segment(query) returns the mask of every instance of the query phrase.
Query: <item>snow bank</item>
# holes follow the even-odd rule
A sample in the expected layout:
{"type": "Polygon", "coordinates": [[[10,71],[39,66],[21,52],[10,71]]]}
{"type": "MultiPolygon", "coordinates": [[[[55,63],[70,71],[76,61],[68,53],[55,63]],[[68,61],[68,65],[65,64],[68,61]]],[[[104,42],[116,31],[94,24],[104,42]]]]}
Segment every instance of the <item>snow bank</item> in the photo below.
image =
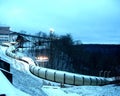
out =
{"type": "Polygon", "coordinates": [[[0,94],[6,94],[8,96],[31,96],[15,88],[8,80],[3,74],[0,70],[0,94]]]}

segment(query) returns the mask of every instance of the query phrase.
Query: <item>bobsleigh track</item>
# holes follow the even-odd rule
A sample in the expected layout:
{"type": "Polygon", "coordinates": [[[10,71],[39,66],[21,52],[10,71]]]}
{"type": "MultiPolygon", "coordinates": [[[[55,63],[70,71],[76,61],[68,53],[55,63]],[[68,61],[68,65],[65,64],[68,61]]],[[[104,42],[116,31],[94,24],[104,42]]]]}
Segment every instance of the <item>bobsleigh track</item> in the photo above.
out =
{"type": "Polygon", "coordinates": [[[15,51],[16,49],[14,45],[10,45],[10,47],[9,45],[6,51],[6,55],[11,57],[15,59],[23,61],[29,64],[29,71],[36,76],[40,78],[55,82],[65,84],[80,86],[81,85],[89,85],[93,86],[100,85],[105,85],[109,84],[114,81],[115,81],[115,78],[108,78],[102,77],[92,76],[82,75],[71,73],[68,72],[55,70],[41,67],[37,66],[36,65],[35,63],[31,58],[27,57],[23,57],[15,54],[15,51]]]}

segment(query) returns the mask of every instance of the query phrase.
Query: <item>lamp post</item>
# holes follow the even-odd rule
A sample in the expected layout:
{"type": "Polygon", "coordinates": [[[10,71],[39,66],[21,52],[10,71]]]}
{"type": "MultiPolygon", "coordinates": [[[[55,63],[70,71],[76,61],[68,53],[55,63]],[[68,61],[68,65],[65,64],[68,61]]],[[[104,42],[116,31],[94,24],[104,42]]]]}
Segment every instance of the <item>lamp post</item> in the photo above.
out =
{"type": "Polygon", "coordinates": [[[50,30],[50,34],[53,34],[54,30],[53,28],[48,29],[50,30]]]}
{"type": "Polygon", "coordinates": [[[50,55],[49,59],[50,57],[49,62],[50,66],[52,66],[53,60],[52,62],[53,58],[53,53],[52,55],[53,51],[53,46],[52,45],[53,35],[54,29],[52,28],[50,28],[49,32],[50,30],[50,55]]]}

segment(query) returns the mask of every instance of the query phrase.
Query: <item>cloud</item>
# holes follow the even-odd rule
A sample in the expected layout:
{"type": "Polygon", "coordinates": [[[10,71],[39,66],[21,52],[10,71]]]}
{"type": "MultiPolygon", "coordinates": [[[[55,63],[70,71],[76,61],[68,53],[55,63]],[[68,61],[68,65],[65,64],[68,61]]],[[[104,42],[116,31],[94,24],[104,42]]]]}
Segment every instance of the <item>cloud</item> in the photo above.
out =
{"type": "Polygon", "coordinates": [[[84,42],[88,42],[95,43],[93,42],[103,43],[107,42],[112,43],[112,41],[117,42],[117,44],[119,39],[116,39],[117,35],[114,34],[116,31],[119,36],[120,32],[120,27],[119,29],[120,23],[120,8],[119,4],[120,4],[119,0],[5,0],[7,1],[1,0],[0,3],[0,16],[1,14],[0,22],[1,22],[7,25],[11,26],[12,30],[17,30],[15,31],[24,30],[36,32],[40,30],[44,31],[49,32],[49,28],[54,28],[56,33],[59,34],[71,33],[73,36],[75,40],[80,39],[84,42]],[[102,38],[104,40],[98,40],[102,38]]]}

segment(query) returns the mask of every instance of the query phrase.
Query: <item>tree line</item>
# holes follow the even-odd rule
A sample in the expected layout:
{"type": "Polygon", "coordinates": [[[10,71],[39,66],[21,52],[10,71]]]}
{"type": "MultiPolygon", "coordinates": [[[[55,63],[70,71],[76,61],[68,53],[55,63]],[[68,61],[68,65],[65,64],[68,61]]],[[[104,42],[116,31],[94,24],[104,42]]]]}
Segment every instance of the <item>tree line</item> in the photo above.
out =
{"type": "MultiPolygon", "coordinates": [[[[50,61],[50,62],[45,65],[45,67],[53,69],[60,70],[77,73],[79,74],[94,75],[98,76],[103,74],[104,76],[104,72],[108,72],[109,74],[107,75],[112,76],[118,76],[120,72],[119,73],[120,65],[120,58],[119,60],[120,54],[120,45],[114,45],[96,44],[89,44],[75,43],[73,40],[71,35],[69,34],[58,36],[54,34],[53,33],[51,41],[46,41],[39,39],[34,39],[34,44],[36,44],[33,48],[31,45],[31,49],[32,51],[28,53],[32,53],[34,52],[34,55],[38,55],[38,53],[43,55],[44,54],[48,56],[50,61]],[[44,45],[48,47],[43,48],[43,49],[39,46],[44,45]],[[34,51],[33,50],[34,48],[34,51]]],[[[44,33],[43,37],[44,36],[49,38],[49,36],[48,36],[44,33]]],[[[40,37],[42,33],[39,33],[39,35],[40,37]]],[[[23,38],[22,39],[24,42],[23,38]]],[[[33,39],[32,37],[31,39],[33,39]]],[[[21,42],[20,44],[22,44],[21,42]]],[[[18,41],[18,38],[17,39],[18,41]]]]}

